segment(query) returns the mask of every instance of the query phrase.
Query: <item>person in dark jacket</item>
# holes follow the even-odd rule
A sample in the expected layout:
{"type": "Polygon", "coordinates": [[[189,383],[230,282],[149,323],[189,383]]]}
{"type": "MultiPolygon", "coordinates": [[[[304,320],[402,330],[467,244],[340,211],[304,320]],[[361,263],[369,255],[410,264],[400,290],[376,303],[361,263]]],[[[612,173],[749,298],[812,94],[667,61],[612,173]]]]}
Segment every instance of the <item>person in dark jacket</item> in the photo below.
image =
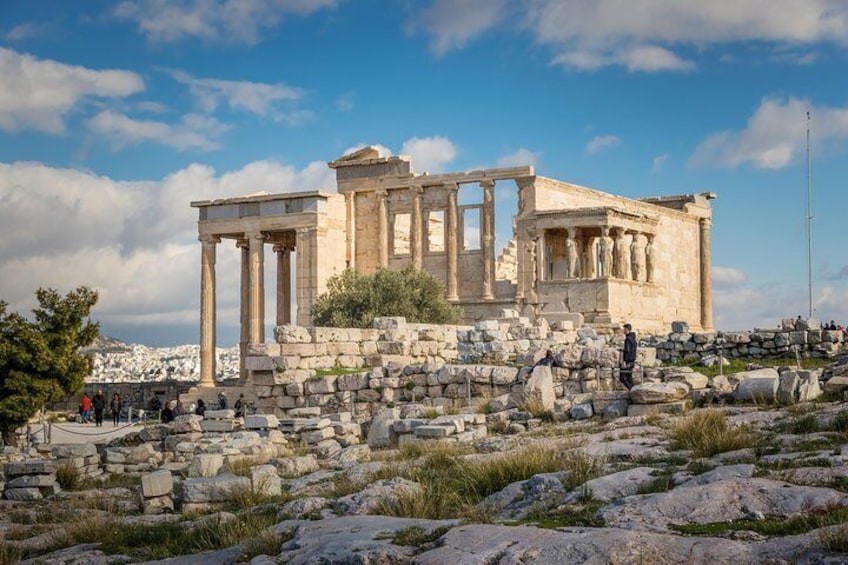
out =
{"type": "Polygon", "coordinates": [[[113,426],[117,426],[119,423],[120,416],[122,409],[122,403],[121,399],[120,394],[116,392],[113,395],[110,405],[110,409],[112,416],[113,426]]]}
{"type": "Polygon", "coordinates": [[[637,347],[636,335],[632,330],[632,325],[628,323],[623,326],[625,337],[623,353],[623,361],[619,375],[620,382],[629,390],[634,386],[632,375],[635,364],[637,347]]]}
{"type": "Polygon", "coordinates": [[[102,427],[103,421],[103,414],[105,410],[106,406],[106,401],[105,397],[102,392],[102,390],[98,390],[92,400],[92,406],[94,411],[95,417],[95,423],[97,427],[102,427]]]}
{"type": "Polygon", "coordinates": [[[163,409],[161,411],[160,415],[160,419],[162,423],[171,423],[174,419],[174,412],[172,407],[171,402],[166,402],[163,409]]]}
{"type": "Polygon", "coordinates": [[[219,393],[218,398],[219,409],[224,410],[228,409],[228,400],[226,395],[223,391],[219,393]]]}
{"type": "Polygon", "coordinates": [[[200,416],[204,416],[206,410],[206,406],[204,401],[202,400],[204,399],[198,399],[195,410],[195,414],[200,416]]]}

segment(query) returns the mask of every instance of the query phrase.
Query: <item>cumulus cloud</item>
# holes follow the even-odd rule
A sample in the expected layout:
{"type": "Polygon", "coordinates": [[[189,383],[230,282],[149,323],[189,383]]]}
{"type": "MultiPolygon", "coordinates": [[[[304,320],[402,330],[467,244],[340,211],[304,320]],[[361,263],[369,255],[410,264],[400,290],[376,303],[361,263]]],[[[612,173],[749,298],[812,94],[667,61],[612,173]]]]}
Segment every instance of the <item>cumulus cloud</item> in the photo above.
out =
{"type": "Polygon", "coordinates": [[[509,2],[462,2],[455,1],[438,1],[416,14],[416,22],[432,36],[431,48],[438,54],[462,47],[488,30],[506,21],[514,29],[529,30],[537,43],[554,51],[553,63],[576,69],[591,70],[616,65],[634,72],[689,71],[697,64],[680,53],[684,49],[697,54],[712,46],[737,42],[762,43],[779,47],[784,55],[783,63],[804,64],[816,55],[809,48],[825,41],[844,46],[848,41],[848,10],[842,0],[747,0],[743,2],[681,2],[677,0],[650,0],[639,2],[616,0],[536,0],[526,4],[528,12],[522,25],[516,26],[513,18],[508,18],[509,2]]]}
{"type": "Polygon", "coordinates": [[[182,71],[172,71],[171,74],[175,80],[187,86],[205,112],[213,112],[221,103],[225,103],[231,108],[249,112],[261,116],[269,116],[276,121],[293,121],[298,122],[307,117],[302,110],[284,110],[280,105],[294,103],[303,97],[305,93],[302,89],[279,83],[273,84],[194,77],[182,71]]]}
{"type": "MultiPolygon", "coordinates": [[[[38,163],[0,163],[0,222],[7,234],[0,242],[0,299],[8,301],[13,309],[24,312],[33,306],[33,291],[43,285],[66,290],[84,284],[97,288],[102,296],[94,315],[106,325],[142,326],[160,323],[163,327],[183,323],[196,323],[198,314],[199,246],[196,240],[197,209],[190,208],[189,201],[229,197],[264,190],[271,192],[287,192],[316,189],[334,190],[333,173],[323,162],[313,162],[302,169],[272,161],[256,161],[237,170],[219,174],[207,165],[194,164],[156,181],[119,181],[80,170],[55,168],[38,163]]],[[[238,316],[238,254],[232,245],[220,244],[218,260],[219,318],[221,326],[236,326],[238,316]]]]}
{"type": "Polygon", "coordinates": [[[254,44],[260,41],[263,29],[275,28],[289,15],[305,16],[321,10],[335,7],[338,0],[129,0],[119,3],[113,14],[119,19],[135,22],[139,30],[150,42],[173,42],[188,38],[196,38],[234,43],[254,44]]]}
{"type": "Polygon", "coordinates": [[[713,266],[711,270],[711,279],[714,287],[718,289],[725,288],[732,288],[744,285],[747,281],[747,276],[745,272],[739,269],[729,267],[713,266]]]}
{"type": "MultiPolygon", "coordinates": [[[[776,284],[765,284],[756,286],[748,286],[744,285],[722,290],[716,289],[713,295],[714,315],[714,326],[722,330],[743,330],[758,327],[776,327],[783,318],[806,314],[808,309],[808,297],[806,288],[776,284]]],[[[827,320],[834,319],[843,323],[848,322],[848,289],[837,286],[824,286],[817,289],[814,301],[814,316],[827,320]]]]}
{"type": "Polygon", "coordinates": [[[810,137],[814,143],[827,146],[834,141],[848,138],[848,108],[814,107],[810,101],[798,99],[765,98],[742,130],[713,133],[701,142],[689,160],[690,165],[703,166],[735,167],[746,164],[762,169],[781,169],[798,161],[804,153],[807,127],[806,112],[810,110],[813,126],[810,137]]]}
{"type": "Polygon", "coordinates": [[[501,156],[497,161],[497,166],[500,167],[527,166],[527,165],[536,166],[539,159],[539,153],[531,151],[525,148],[520,148],[512,154],[501,156]]]}
{"type": "Polygon", "coordinates": [[[507,4],[506,0],[435,0],[433,3],[417,12],[410,23],[410,27],[414,29],[420,26],[432,37],[430,48],[435,55],[440,56],[451,50],[462,48],[469,42],[499,23],[503,18],[507,4]]]}
{"type": "Polygon", "coordinates": [[[401,149],[401,154],[410,156],[413,167],[418,171],[436,173],[443,172],[444,166],[456,158],[458,151],[453,142],[445,137],[437,136],[423,138],[413,137],[404,142],[401,149]]]}
{"type": "Polygon", "coordinates": [[[588,142],[585,148],[585,152],[590,155],[594,155],[598,153],[612,148],[620,144],[620,138],[614,135],[597,135],[589,142],[588,142]]]}
{"type": "Polygon", "coordinates": [[[144,82],[136,73],[120,70],[94,70],[78,66],[68,65],[50,60],[43,60],[0,47],[0,128],[10,131],[29,129],[55,134],[64,133],[66,115],[81,104],[93,98],[123,98],[144,90],[144,82]]]}
{"type": "Polygon", "coordinates": [[[656,173],[660,172],[665,164],[669,157],[668,152],[663,154],[659,155],[654,158],[652,164],[652,172],[656,173]]]}
{"type": "Polygon", "coordinates": [[[196,149],[209,151],[220,148],[216,138],[228,130],[228,126],[211,117],[194,114],[186,114],[178,124],[173,125],[158,121],[133,119],[124,114],[111,110],[104,110],[86,122],[86,127],[92,132],[109,140],[114,150],[118,150],[126,146],[144,142],[153,142],[172,147],[178,150],[196,149]]]}

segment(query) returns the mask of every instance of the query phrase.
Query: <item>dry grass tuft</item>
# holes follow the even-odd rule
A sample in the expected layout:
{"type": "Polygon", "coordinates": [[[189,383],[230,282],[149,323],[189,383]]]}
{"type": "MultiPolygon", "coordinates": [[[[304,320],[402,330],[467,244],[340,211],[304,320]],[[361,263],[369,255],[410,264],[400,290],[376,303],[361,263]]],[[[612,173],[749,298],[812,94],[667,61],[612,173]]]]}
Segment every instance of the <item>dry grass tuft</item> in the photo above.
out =
{"type": "Polygon", "coordinates": [[[717,410],[706,410],[695,413],[676,424],[671,430],[670,435],[675,448],[691,450],[695,457],[710,457],[717,454],[756,446],[758,442],[757,436],[744,427],[733,427],[729,425],[724,414],[717,410]]]}

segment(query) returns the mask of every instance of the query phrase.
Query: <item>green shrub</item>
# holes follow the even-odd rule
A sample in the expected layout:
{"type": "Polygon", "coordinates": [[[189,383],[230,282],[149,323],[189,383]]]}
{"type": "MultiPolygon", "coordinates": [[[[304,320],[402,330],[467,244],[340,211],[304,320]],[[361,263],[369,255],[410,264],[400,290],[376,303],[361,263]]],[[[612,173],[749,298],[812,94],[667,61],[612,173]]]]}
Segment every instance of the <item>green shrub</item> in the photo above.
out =
{"type": "Polygon", "coordinates": [[[388,316],[404,316],[409,322],[424,323],[456,323],[461,319],[460,310],[445,301],[443,285],[426,271],[416,269],[411,264],[401,270],[381,268],[369,276],[350,269],[328,279],[327,291],[318,298],[311,311],[314,324],[318,326],[368,328],[375,317],[388,316]]]}
{"type": "Polygon", "coordinates": [[[716,454],[755,446],[757,442],[756,436],[743,427],[732,427],[728,424],[724,414],[716,410],[705,410],[693,414],[674,426],[671,431],[671,435],[675,448],[692,450],[694,457],[710,457],[716,454]]]}

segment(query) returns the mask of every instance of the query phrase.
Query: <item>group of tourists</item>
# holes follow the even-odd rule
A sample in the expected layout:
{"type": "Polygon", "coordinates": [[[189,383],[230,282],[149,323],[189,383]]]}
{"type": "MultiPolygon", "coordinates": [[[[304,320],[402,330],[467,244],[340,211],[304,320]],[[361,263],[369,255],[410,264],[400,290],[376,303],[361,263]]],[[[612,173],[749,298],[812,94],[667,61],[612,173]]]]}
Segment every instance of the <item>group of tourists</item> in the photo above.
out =
{"type": "MultiPolygon", "coordinates": [[[[91,423],[93,414],[94,423],[98,427],[102,427],[103,423],[103,417],[107,407],[107,402],[102,390],[99,388],[95,395],[91,397],[86,393],[84,393],[79,406],[79,415],[81,423],[91,423]]],[[[123,404],[120,394],[115,391],[109,404],[109,411],[112,417],[113,426],[117,426],[120,420],[120,416],[123,408],[123,404]]]]}
{"type": "MultiPolygon", "coordinates": [[[[199,399],[187,409],[180,399],[164,402],[155,394],[150,401],[149,410],[154,414],[158,414],[159,418],[162,423],[168,423],[173,421],[177,417],[187,414],[192,414],[204,416],[207,410],[207,407],[203,399],[199,399]]],[[[234,406],[237,417],[244,416],[249,408],[248,404],[244,397],[244,393],[240,395],[234,406]]],[[[229,405],[229,400],[225,392],[221,391],[218,395],[217,408],[221,410],[227,410],[229,405]]]]}

